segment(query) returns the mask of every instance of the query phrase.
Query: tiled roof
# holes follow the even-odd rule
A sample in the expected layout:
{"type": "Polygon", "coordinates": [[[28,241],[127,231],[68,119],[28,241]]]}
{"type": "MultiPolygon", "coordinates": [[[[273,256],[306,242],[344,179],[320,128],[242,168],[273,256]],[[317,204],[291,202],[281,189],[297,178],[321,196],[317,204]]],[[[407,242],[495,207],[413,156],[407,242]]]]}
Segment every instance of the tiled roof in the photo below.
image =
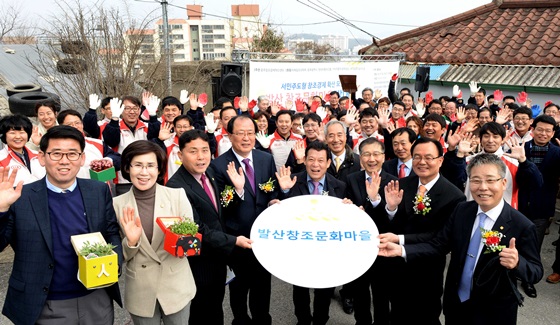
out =
{"type": "Polygon", "coordinates": [[[504,65],[547,65],[560,66],[560,0],[493,0],[492,2],[455,16],[406,32],[389,37],[360,50],[360,54],[388,54],[396,52],[406,52],[406,61],[420,62],[459,64],[466,63],[504,65]]]}

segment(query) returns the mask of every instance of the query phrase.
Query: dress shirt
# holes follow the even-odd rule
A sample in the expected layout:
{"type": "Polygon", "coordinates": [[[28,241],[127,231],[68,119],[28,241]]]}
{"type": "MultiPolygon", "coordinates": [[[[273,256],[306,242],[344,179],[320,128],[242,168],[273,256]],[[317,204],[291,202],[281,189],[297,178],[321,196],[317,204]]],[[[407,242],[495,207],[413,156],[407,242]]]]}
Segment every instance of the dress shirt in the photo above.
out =
{"type": "Polygon", "coordinates": [[[62,189],[56,186],[49,182],[48,177],[48,176],[44,179],[46,179],[46,188],[56,193],[63,193],[66,191],[72,192],[76,187],[77,185],[77,181],[75,178],[72,185],[66,189],[62,189]]]}
{"type": "MultiPolygon", "coordinates": [[[[318,190],[320,195],[322,195],[324,190],[325,190],[325,183],[326,175],[322,175],[324,176],[319,180],[319,186],[318,190]]],[[[307,174],[307,182],[308,188],[310,193],[313,194],[314,190],[313,180],[307,174]]]]}
{"type": "MultiPolygon", "coordinates": [[[[252,156],[252,150],[247,157],[243,157],[236,153],[235,150],[232,149],[232,151],[237,159],[238,159],[239,163],[243,169],[243,170],[246,175],[246,169],[245,164],[243,161],[243,159],[248,158],[250,162],[251,167],[253,167],[253,172],[255,169],[254,162],[252,156]]],[[[238,195],[243,201],[244,197],[244,189],[242,189],[241,193],[238,193],[237,190],[234,189],[238,195]]]]}
{"type": "Polygon", "coordinates": [[[412,158],[411,158],[406,162],[402,162],[402,161],[399,157],[398,161],[397,170],[397,174],[400,169],[400,167],[403,163],[405,166],[405,175],[408,176],[409,176],[412,169],[412,158]]]}

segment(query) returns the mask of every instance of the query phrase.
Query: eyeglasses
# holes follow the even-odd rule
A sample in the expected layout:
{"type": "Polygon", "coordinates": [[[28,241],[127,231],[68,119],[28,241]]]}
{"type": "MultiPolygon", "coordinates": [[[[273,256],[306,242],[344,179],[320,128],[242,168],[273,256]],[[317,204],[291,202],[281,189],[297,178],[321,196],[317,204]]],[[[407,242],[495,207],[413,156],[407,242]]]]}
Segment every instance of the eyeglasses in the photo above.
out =
{"type": "Polygon", "coordinates": [[[65,156],[70,161],[76,161],[80,158],[83,153],[77,152],[69,152],[65,153],[61,152],[46,152],[46,153],[50,158],[51,160],[55,161],[59,161],[65,156]]]}
{"type": "Polygon", "coordinates": [[[534,132],[550,134],[554,132],[554,130],[552,129],[545,129],[538,127],[534,129],[534,132]]]}
{"type": "Polygon", "coordinates": [[[368,158],[372,156],[375,158],[379,157],[380,156],[385,154],[382,152],[375,152],[371,153],[369,152],[365,152],[360,155],[360,156],[364,158],[368,158]]]}
{"type": "Polygon", "coordinates": [[[392,110],[395,111],[399,112],[400,111],[404,111],[404,108],[398,107],[393,107],[392,110]]]}
{"type": "Polygon", "coordinates": [[[68,126],[75,127],[82,125],[82,122],[80,121],[76,121],[72,122],[66,123],[64,125],[68,126]]]}
{"type": "Polygon", "coordinates": [[[146,165],[144,165],[140,163],[135,163],[130,165],[131,170],[140,171],[144,169],[148,170],[154,170],[158,169],[158,165],[153,163],[150,163],[146,165]]]}
{"type": "Polygon", "coordinates": [[[412,157],[412,160],[415,162],[419,162],[423,160],[428,163],[431,163],[436,159],[443,157],[441,156],[434,157],[430,156],[423,157],[421,156],[416,155],[412,157]]]}
{"type": "Polygon", "coordinates": [[[313,123],[307,123],[302,126],[307,129],[312,128],[318,127],[319,124],[313,123]]]}
{"type": "Polygon", "coordinates": [[[125,106],[124,109],[124,111],[129,112],[129,111],[134,112],[136,112],[140,110],[141,109],[137,106],[125,106]]]}
{"type": "Polygon", "coordinates": [[[255,132],[253,131],[246,131],[244,132],[242,131],[233,133],[235,136],[241,137],[243,137],[242,138],[246,136],[250,138],[255,136],[255,132]]]}
{"type": "Polygon", "coordinates": [[[492,186],[504,178],[487,179],[485,180],[478,178],[472,178],[470,179],[469,179],[471,184],[479,186],[485,183],[490,186],[492,186]]]}
{"type": "Polygon", "coordinates": [[[368,124],[372,124],[372,125],[376,123],[376,120],[374,119],[363,119],[359,121],[361,122],[359,123],[368,124]]]}
{"type": "Polygon", "coordinates": [[[512,120],[517,121],[529,121],[530,119],[531,118],[523,117],[524,118],[520,117],[516,117],[512,120]]]}

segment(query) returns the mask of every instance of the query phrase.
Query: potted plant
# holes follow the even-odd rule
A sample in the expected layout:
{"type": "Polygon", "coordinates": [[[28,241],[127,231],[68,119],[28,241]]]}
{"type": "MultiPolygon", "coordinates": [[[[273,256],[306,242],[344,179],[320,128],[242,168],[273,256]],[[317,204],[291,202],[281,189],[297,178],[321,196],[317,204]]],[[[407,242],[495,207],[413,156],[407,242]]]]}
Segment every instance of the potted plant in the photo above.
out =
{"type": "Polygon", "coordinates": [[[95,289],[105,287],[118,281],[118,256],[113,250],[116,246],[106,243],[100,232],[88,234],[71,236],[71,240],[79,260],[78,267],[79,265],[78,279],[89,289],[95,289]]]}
{"type": "Polygon", "coordinates": [[[198,225],[193,220],[179,217],[159,217],[156,221],[164,233],[164,249],[173,255],[178,257],[183,256],[195,256],[200,255],[202,239],[202,235],[198,231],[198,225]]]}
{"type": "Polygon", "coordinates": [[[93,160],[90,164],[90,178],[96,180],[104,182],[112,180],[116,177],[115,169],[111,160],[107,159],[101,159],[99,160],[93,160]]]}

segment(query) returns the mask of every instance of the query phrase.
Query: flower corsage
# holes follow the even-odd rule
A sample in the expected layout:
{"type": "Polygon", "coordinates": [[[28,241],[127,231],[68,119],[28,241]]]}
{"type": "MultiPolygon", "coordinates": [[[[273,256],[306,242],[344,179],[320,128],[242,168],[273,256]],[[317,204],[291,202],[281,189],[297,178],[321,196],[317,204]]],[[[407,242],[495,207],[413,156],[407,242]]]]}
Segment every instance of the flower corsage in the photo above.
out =
{"type": "Polygon", "coordinates": [[[259,189],[266,193],[268,193],[273,192],[275,188],[273,182],[274,184],[275,180],[272,180],[270,177],[269,180],[266,182],[258,185],[259,189]]]}
{"type": "Polygon", "coordinates": [[[430,204],[431,200],[427,194],[423,196],[419,194],[417,194],[414,199],[414,205],[413,209],[415,214],[421,214],[425,216],[425,215],[431,211],[431,207],[430,204]]]}
{"type": "Polygon", "coordinates": [[[234,198],[234,190],[233,186],[227,185],[226,185],[224,189],[220,194],[220,200],[223,207],[227,207],[231,202],[234,198]]]}
{"type": "Polygon", "coordinates": [[[501,252],[505,245],[499,245],[502,238],[506,236],[501,233],[502,232],[489,230],[480,227],[482,242],[486,248],[484,254],[497,252],[501,252]]]}

